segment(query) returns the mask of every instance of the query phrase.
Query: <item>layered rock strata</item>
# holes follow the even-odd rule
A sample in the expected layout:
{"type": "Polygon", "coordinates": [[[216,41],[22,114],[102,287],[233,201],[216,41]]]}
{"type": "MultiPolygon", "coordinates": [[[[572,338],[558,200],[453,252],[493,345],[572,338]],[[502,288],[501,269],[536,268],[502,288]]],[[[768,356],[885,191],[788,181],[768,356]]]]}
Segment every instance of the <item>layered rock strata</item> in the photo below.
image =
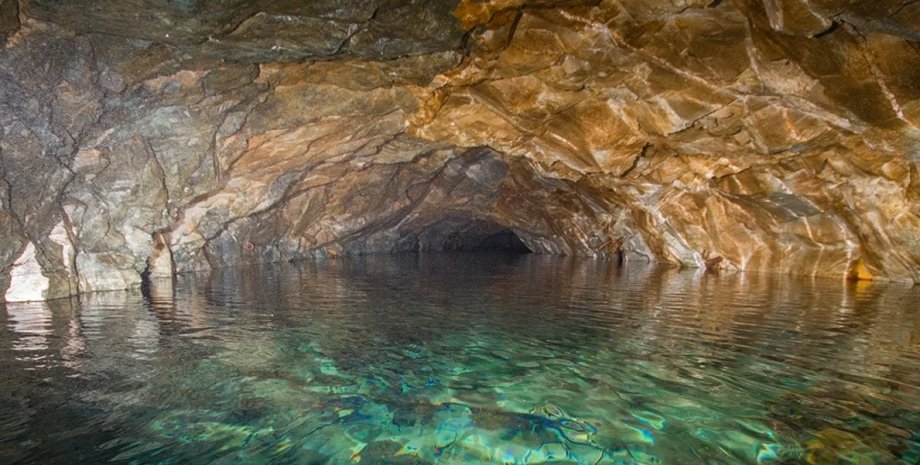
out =
{"type": "Polygon", "coordinates": [[[299,2],[250,0],[118,1],[0,0],[0,292],[7,301],[52,299],[82,292],[137,287],[143,275],[160,276],[233,264],[348,254],[432,251],[521,243],[534,252],[602,256],[712,268],[920,282],[920,3],[907,1],[780,0],[446,1],[299,2]]]}

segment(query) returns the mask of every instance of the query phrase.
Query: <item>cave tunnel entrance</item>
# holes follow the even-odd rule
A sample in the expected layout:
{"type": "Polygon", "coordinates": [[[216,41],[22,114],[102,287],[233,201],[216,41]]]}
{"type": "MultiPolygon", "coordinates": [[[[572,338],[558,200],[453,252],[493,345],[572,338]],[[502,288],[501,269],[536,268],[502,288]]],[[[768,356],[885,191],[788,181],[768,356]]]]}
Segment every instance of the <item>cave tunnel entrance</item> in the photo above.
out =
{"type": "Polygon", "coordinates": [[[420,230],[409,234],[405,239],[402,247],[396,250],[397,253],[437,252],[458,253],[483,253],[520,255],[532,253],[532,249],[521,238],[514,230],[487,219],[452,217],[427,225],[420,230]]]}
{"type": "Polygon", "coordinates": [[[509,229],[504,230],[488,235],[471,234],[467,231],[451,233],[448,237],[441,250],[447,252],[492,252],[512,254],[527,254],[533,252],[519,237],[516,233],[509,229]]]}

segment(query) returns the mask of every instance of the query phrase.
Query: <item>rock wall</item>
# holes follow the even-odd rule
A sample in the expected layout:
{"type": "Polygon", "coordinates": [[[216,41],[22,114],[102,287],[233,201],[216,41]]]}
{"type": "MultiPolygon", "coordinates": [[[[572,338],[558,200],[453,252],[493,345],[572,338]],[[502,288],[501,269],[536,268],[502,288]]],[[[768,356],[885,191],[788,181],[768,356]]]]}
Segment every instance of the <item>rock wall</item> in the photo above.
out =
{"type": "Polygon", "coordinates": [[[654,0],[272,1],[266,0],[100,1],[0,0],[0,294],[8,301],[49,299],[83,292],[138,287],[143,273],[159,276],[238,263],[348,254],[463,248],[456,237],[481,237],[509,229],[535,252],[608,256],[619,251],[625,259],[669,262],[687,266],[920,282],[920,2],[819,0],[654,0]]]}

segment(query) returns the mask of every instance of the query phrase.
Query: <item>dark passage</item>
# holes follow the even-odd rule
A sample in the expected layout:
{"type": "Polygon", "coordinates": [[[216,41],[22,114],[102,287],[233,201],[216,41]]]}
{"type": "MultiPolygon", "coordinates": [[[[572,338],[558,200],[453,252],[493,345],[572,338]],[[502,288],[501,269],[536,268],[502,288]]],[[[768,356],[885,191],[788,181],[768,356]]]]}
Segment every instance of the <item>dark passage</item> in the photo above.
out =
{"type": "Polygon", "coordinates": [[[524,243],[513,231],[506,229],[502,231],[487,235],[470,234],[467,232],[461,232],[450,234],[443,246],[443,251],[471,252],[498,252],[514,254],[524,254],[533,252],[524,243]]]}
{"type": "Polygon", "coordinates": [[[462,218],[448,218],[426,226],[418,231],[414,231],[404,236],[395,253],[440,252],[444,252],[526,254],[533,252],[520,237],[512,230],[489,220],[462,218]]]}

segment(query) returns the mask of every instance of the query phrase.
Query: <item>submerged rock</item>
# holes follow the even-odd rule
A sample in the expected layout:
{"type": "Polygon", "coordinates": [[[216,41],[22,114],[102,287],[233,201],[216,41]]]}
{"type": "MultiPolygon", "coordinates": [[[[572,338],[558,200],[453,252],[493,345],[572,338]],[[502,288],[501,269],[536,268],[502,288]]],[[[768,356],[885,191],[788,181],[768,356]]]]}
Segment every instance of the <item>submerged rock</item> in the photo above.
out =
{"type": "Polygon", "coordinates": [[[41,300],[89,291],[138,287],[143,272],[155,277],[231,264],[350,254],[447,250],[516,244],[538,253],[595,255],[712,268],[920,282],[920,61],[917,5],[885,0],[870,7],[827,0],[772,2],[530,0],[437,2],[398,0],[359,2],[190,1],[157,3],[24,0],[0,2],[0,234],[0,290],[7,300],[41,300]]]}

